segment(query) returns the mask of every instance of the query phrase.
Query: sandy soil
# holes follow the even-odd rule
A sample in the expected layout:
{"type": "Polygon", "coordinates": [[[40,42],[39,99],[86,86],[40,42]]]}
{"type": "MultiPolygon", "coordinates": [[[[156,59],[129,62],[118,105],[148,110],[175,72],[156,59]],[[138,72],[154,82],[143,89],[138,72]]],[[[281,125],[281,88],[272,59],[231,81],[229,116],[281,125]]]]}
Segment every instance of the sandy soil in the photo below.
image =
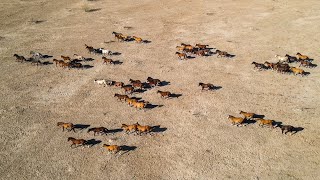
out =
{"type": "Polygon", "coordinates": [[[251,62],[274,61],[274,54],[293,54],[300,52],[313,58],[315,64],[320,64],[319,55],[320,4],[318,0],[301,1],[295,0],[249,0],[235,1],[229,0],[201,1],[179,0],[175,1],[167,0],[155,1],[147,0],[133,1],[129,0],[117,1],[98,0],[91,2],[76,0],[1,0],[0,5],[0,100],[0,115],[1,119],[0,134],[0,179],[271,179],[318,179],[320,175],[320,141],[319,128],[320,104],[319,67],[312,69],[303,68],[311,74],[306,77],[285,75],[270,71],[254,71],[251,62]],[[140,111],[119,102],[113,97],[114,93],[123,93],[120,89],[113,87],[103,87],[93,83],[94,79],[102,78],[127,82],[129,78],[144,80],[149,76],[170,82],[168,86],[158,87],[136,95],[154,104],[163,106],[140,111]],[[79,54],[97,59],[87,64],[95,67],[83,70],[67,70],[50,65],[38,67],[14,61],[13,54],[28,55],[31,50],[54,56],[79,54]],[[118,129],[122,123],[136,123],[158,125],[167,129],[154,135],[134,136],[119,132],[112,135],[95,137],[84,130],[75,132],[64,132],[55,125],[60,121],[118,129]],[[256,123],[243,127],[232,126],[226,115],[238,115],[240,109],[265,115],[264,117],[305,129],[294,135],[282,135],[279,129],[261,128],[256,123]],[[199,57],[185,61],[179,61],[174,53],[181,42],[193,44],[202,43],[237,55],[232,59],[212,57],[199,57]],[[122,65],[110,66],[102,65],[101,57],[88,54],[84,47],[84,43],[97,47],[102,47],[123,53],[112,58],[122,61],[122,65]],[[114,39],[112,31],[138,36],[150,40],[149,44],[106,42],[114,39]],[[70,148],[68,137],[102,140],[102,142],[90,148],[70,148]],[[133,146],[137,148],[122,155],[109,154],[102,147],[103,143],[133,146]],[[215,92],[201,92],[198,82],[208,82],[223,87],[215,92]],[[175,93],[182,93],[181,97],[169,100],[161,99],[156,90],[168,90],[175,93]],[[85,7],[97,10],[92,12],[84,12],[85,7]],[[30,20],[44,21],[36,24],[30,20]],[[126,30],[125,26],[133,27],[126,30]]]}

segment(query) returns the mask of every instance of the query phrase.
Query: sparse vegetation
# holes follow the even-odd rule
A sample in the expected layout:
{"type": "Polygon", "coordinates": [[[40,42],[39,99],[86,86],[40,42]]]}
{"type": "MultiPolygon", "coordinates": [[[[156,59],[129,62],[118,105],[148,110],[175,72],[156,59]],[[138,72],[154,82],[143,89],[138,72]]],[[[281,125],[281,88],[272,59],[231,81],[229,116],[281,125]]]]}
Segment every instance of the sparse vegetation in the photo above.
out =
{"type": "Polygon", "coordinates": [[[280,2],[238,1],[206,1],[205,5],[196,1],[152,1],[148,0],[132,1],[89,1],[43,0],[39,1],[22,0],[4,4],[1,12],[0,35],[6,38],[0,41],[0,62],[1,92],[0,97],[1,143],[0,179],[226,179],[314,179],[319,176],[320,158],[317,154],[320,150],[319,131],[319,67],[318,27],[320,23],[320,11],[314,11],[320,7],[315,1],[284,0],[280,2]],[[279,63],[274,54],[284,57],[286,53],[291,54],[282,59],[288,62],[279,63]],[[186,60],[179,61],[176,52],[185,53],[186,60]],[[36,68],[37,58],[42,56],[40,66],[36,68]],[[115,62],[111,65],[103,65],[103,55],[108,63],[115,62]],[[307,73],[300,70],[310,71],[310,75],[299,77],[307,73]],[[175,93],[183,93],[182,97],[178,99],[175,93]],[[145,44],[144,39],[153,41],[145,44]],[[261,29],[255,32],[251,27],[261,29]],[[47,59],[51,65],[44,65],[47,59]],[[103,8],[100,12],[93,8],[103,8]],[[48,20],[39,24],[42,19],[48,20]],[[227,53],[235,54],[234,58],[227,53]],[[270,10],[275,5],[275,11],[270,10]]]}

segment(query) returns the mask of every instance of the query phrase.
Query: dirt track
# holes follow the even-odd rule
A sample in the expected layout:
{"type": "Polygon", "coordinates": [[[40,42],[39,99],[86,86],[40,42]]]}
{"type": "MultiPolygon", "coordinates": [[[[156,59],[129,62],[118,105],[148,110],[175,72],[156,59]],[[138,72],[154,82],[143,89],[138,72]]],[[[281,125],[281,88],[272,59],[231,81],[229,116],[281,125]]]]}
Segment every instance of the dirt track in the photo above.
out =
{"type": "Polygon", "coordinates": [[[121,2],[102,0],[90,2],[75,0],[19,0],[1,0],[0,5],[0,100],[0,115],[1,119],[0,136],[0,179],[228,179],[317,179],[320,175],[320,140],[319,129],[320,103],[319,66],[313,69],[303,68],[311,74],[305,77],[281,74],[270,71],[256,72],[250,62],[274,61],[274,54],[293,54],[300,52],[313,58],[315,64],[320,64],[319,55],[320,3],[316,0],[306,2],[297,0],[273,1],[244,0],[240,2],[228,0],[212,1],[159,1],[143,0],[135,2],[127,0],[121,2]],[[161,107],[140,111],[119,102],[113,97],[114,93],[124,93],[120,89],[113,87],[103,87],[93,83],[93,79],[109,79],[126,82],[131,78],[145,80],[149,76],[167,81],[169,85],[157,87],[136,96],[161,107]],[[162,126],[165,131],[156,133],[152,136],[134,136],[118,132],[113,135],[92,137],[85,129],[76,133],[61,131],[55,124],[60,121],[119,129],[122,123],[136,123],[162,126]],[[50,65],[38,67],[25,63],[14,62],[13,53],[28,55],[31,50],[54,56],[79,54],[96,60],[85,63],[94,67],[83,70],[66,70],[50,65]],[[294,135],[282,135],[279,129],[261,128],[256,123],[243,127],[232,126],[226,115],[238,115],[239,109],[264,115],[264,117],[305,129],[294,135]],[[193,44],[202,43],[235,54],[234,58],[200,57],[180,62],[175,55],[176,48],[181,42],[193,44]],[[102,65],[101,56],[87,54],[84,44],[105,48],[122,53],[112,58],[124,62],[120,65],[110,66],[102,65]],[[139,36],[152,42],[147,44],[107,42],[113,40],[112,31],[139,36]],[[90,148],[71,149],[66,139],[70,137],[101,140],[102,142],[90,148]],[[132,146],[137,148],[120,156],[107,153],[101,146],[105,143],[132,146]],[[208,82],[223,87],[215,92],[201,92],[198,82],[208,82]],[[156,90],[166,90],[183,95],[177,99],[162,100],[156,90]],[[85,4],[96,12],[84,12],[85,4]],[[40,23],[32,23],[31,19],[45,21],[40,23]],[[133,27],[126,30],[125,26],[133,27]]]}

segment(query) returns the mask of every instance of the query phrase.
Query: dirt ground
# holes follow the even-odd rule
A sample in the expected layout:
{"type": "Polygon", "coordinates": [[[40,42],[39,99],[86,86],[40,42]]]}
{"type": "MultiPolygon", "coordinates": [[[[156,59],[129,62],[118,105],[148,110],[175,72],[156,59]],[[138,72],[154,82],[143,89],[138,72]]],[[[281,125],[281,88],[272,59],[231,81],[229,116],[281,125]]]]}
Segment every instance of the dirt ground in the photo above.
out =
{"type": "Polygon", "coordinates": [[[295,54],[299,52],[313,58],[315,64],[320,64],[319,57],[320,2],[316,0],[303,1],[299,0],[243,0],[239,1],[227,0],[202,1],[180,0],[175,1],[167,0],[112,1],[104,0],[89,1],[79,0],[1,0],[0,5],[0,115],[1,119],[0,134],[0,179],[184,179],[318,179],[320,175],[320,137],[319,133],[320,99],[320,67],[303,69],[311,74],[304,77],[265,71],[255,71],[251,62],[275,61],[274,55],[295,54]],[[131,78],[145,81],[148,75],[171,83],[135,95],[155,105],[162,105],[152,109],[138,110],[118,101],[112,96],[116,93],[124,93],[120,88],[104,87],[93,83],[94,79],[109,79],[126,82],[131,78]],[[54,64],[39,67],[26,63],[15,62],[14,53],[28,56],[31,49],[58,58],[62,55],[71,56],[76,53],[96,60],[83,63],[94,67],[82,70],[56,68],[54,64]],[[85,129],[75,132],[64,132],[55,124],[60,121],[87,125],[91,127],[104,126],[110,129],[119,129],[122,123],[131,124],[137,122],[150,125],[160,125],[163,131],[148,135],[137,136],[118,132],[104,136],[94,136],[85,129]],[[239,116],[239,110],[253,112],[277,121],[305,129],[293,135],[282,135],[280,129],[262,128],[255,123],[240,127],[232,126],[227,115],[239,116]],[[193,44],[201,43],[235,54],[235,58],[199,57],[180,62],[175,54],[176,48],[181,42],[193,44]],[[106,48],[122,54],[111,58],[121,61],[121,65],[102,65],[101,56],[88,54],[83,44],[106,48]],[[147,44],[113,42],[105,43],[114,40],[113,31],[139,36],[152,42],[147,44]],[[97,140],[97,144],[90,148],[70,148],[69,137],[97,140]],[[101,147],[104,143],[130,146],[133,150],[121,154],[111,154],[101,147]],[[201,92],[198,82],[212,83],[223,88],[213,92],[201,92]],[[183,96],[167,100],[160,97],[156,90],[167,90],[183,96]]]}

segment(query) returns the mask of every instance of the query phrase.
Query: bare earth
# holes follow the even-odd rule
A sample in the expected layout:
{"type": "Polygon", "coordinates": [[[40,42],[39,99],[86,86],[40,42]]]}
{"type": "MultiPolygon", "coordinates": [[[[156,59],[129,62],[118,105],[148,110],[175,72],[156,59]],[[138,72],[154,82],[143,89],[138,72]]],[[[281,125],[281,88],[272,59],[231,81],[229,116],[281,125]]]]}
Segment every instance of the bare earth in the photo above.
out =
{"type": "Polygon", "coordinates": [[[104,0],[91,1],[73,0],[1,0],[0,5],[0,115],[1,119],[0,134],[0,179],[184,179],[318,179],[320,175],[320,131],[320,68],[302,68],[311,74],[304,77],[265,71],[254,71],[251,62],[275,61],[274,54],[295,54],[300,52],[314,59],[314,63],[319,65],[320,13],[320,2],[316,0],[303,1],[299,0],[243,0],[239,1],[227,0],[198,1],[184,0],[135,0],[112,1],[104,0]],[[164,106],[140,111],[119,102],[113,97],[114,93],[124,93],[121,89],[113,87],[103,87],[93,83],[94,79],[102,78],[128,82],[129,78],[144,80],[149,76],[170,82],[168,86],[158,87],[136,95],[153,104],[164,106]],[[167,129],[154,135],[134,136],[119,132],[105,136],[94,136],[85,131],[64,132],[55,125],[60,121],[119,129],[122,123],[132,124],[137,121],[141,124],[158,125],[167,129]],[[83,70],[57,68],[53,65],[41,66],[15,62],[13,53],[29,56],[31,50],[54,56],[79,54],[97,59],[86,63],[95,67],[83,70]],[[241,127],[232,126],[226,115],[239,116],[239,110],[254,112],[282,123],[305,128],[295,135],[282,135],[280,129],[261,128],[256,123],[241,127]],[[202,43],[235,54],[235,58],[199,57],[185,61],[179,61],[174,53],[181,42],[193,44],[202,43]],[[123,61],[121,65],[102,65],[101,56],[87,54],[84,44],[100,47],[123,53],[113,59],[123,61]],[[148,44],[104,42],[114,40],[112,31],[139,36],[152,42],[148,44]],[[102,142],[90,148],[70,148],[68,137],[102,140],[102,142]],[[123,154],[111,154],[101,147],[103,143],[133,146],[137,149],[123,154]],[[215,92],[201,92],[198,82],[211,83],[223,87],[215,92]],[[166,90],[183,95],[169,100],[161,99],[156,90],[166,90]],[[84,12],[85,7],[97,10],[90,12],[84,12]],[[30,20],[45,21],[36,24],[30,20]],[[125,26],[133,27],[126,30],[125,26]]]}

